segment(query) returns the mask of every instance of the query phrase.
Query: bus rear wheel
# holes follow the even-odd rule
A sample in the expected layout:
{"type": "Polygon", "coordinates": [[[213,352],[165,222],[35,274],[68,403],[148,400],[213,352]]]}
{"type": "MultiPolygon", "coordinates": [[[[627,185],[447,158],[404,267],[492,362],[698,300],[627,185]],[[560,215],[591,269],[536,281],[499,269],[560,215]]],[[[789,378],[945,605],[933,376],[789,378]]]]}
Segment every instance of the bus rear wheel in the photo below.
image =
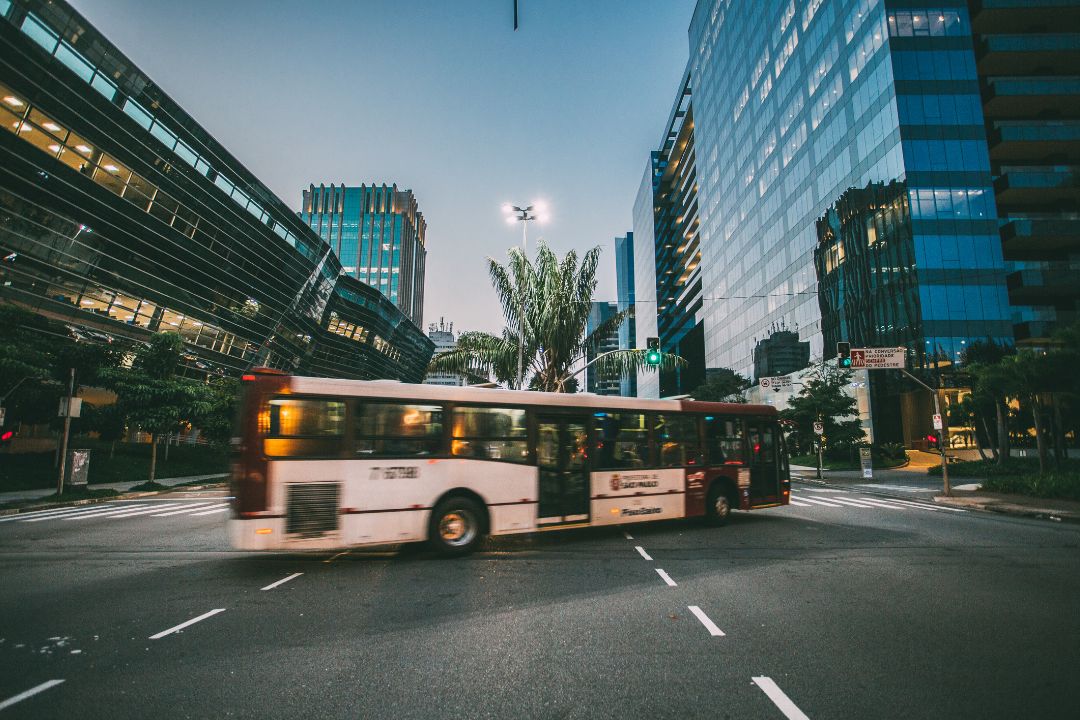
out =
{"type": "Polygon", "coordinates": [[[730,498],[724,483],[716,482],[711,485],[706,505],[706,520],[709,525],[716,527],[726,525],[730,518],[732,507],[730,498]]]}
{"type": "Polygon", "coordinates": [[[460,556],[472,552],[483,538],[482,510],[475,501],[462,497],[450,497],[439,503],[432,512],[429,528],[429,543],[441,554],[448,556],[460,556]]]}

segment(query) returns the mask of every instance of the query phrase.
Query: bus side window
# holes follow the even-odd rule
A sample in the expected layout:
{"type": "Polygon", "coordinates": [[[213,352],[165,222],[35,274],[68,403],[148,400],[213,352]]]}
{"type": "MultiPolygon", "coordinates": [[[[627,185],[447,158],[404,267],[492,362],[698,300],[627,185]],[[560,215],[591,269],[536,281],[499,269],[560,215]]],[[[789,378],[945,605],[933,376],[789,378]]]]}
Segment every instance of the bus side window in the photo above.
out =
{"type": "Polygon", "coordinates": [[[346,405],[344,401],[318,398],[274,398],[269,401],[268,431],[264,443],[264,452],[271,457],[335,457],[342,452],[346,420],[346,405]]]}
{"type": "Polygon", "coordinates": [[[435,405],[401,404],[380,402],[359,402],[356,412],[355,447],[357,456],[400,457],[438,455],[442,449],[443,407],[435,405]]]}
{"type": "Polygon", "coordinates": [[[453,411],[451,451],[452,456],[520,463],[529,463],[527,434],[526,411],[522,409],[457,406],[453,411]]]}
{"type": "Polygon", "coordinates": [[[739,418],[706,416],[706,441],[709,453],[709,461],[711,465],[734,464],[740,464],[744,463],[743,421],[739,418]]]}
{"type": "Polygon", "coordinates": [[[656,439],[660,454],[660,467],[677,467],[700,464],[701,456],[696,415],[672,415],[656,415],[656,439]]]}
{"type": "Polygon", "coordinates": [[[645,415],[638,413],[597,413],[595,446],[595,457],[599,458],[597,469],[641,468],[648,466],[649,452],[649,433],[645,415]]]}

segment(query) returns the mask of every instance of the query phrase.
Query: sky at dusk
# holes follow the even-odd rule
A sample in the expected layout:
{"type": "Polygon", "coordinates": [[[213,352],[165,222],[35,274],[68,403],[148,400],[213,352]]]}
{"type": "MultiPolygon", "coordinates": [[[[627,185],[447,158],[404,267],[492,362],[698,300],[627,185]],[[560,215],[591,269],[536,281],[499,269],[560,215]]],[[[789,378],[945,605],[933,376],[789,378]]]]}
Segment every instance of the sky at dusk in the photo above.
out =
{"type": "Polygon", "coordinates": [[[71,0],[72,4],[288,205],[297,210],[308,183],[393,183],[413,190],[428,223],[425,325],[443,316],[458,329],[499,330],[502,316],[487,276],[485,256],[504,259],[507,248],[521,241],[520,227],[505,224],[500,205],[544,199],[550,207],[551,222],[529,228],[530,255],[539,236],[560,253],[602,245],[598,300],[615,300],[613,238],[631,229],[632,204],[650,152],[659,142],[687,60],[687,31],[695,0],[520,0],[521,28],[512,30],[512,0],[183,0],[71,0]]]}

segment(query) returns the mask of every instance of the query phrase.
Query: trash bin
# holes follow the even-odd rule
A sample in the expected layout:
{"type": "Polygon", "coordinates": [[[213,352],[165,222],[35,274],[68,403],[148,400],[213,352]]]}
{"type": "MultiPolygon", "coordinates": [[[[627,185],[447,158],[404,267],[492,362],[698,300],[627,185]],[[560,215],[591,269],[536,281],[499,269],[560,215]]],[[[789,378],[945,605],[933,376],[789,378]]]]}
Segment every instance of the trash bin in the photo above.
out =
{"type": "Polygon", "coordinates": [[[69,470],[67,482],[68,486],[86,486],[88,482],[88,476],[90,453],[89,449],[76,449],[69,452],[68,464],[69,470]]]}

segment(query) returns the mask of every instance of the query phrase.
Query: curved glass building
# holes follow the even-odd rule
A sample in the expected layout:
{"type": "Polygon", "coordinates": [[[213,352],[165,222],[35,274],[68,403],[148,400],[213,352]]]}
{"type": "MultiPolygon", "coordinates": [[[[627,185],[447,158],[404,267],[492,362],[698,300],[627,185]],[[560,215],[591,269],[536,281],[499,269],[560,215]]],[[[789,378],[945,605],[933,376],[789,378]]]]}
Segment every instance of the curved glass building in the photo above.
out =
{"type": "Polygon", "coordinates": [[[141,339],[153,332],[172,330],[184,337],[192,369],[233,375],[258,365],[307,374],[420,382],[434,345],[412,321],[378,290],[346,274],[332,248],[80,15],[62,0],[0,0],[0,291],[0,301],[12,302],[68,323],[76,333],[141,339]]]}

